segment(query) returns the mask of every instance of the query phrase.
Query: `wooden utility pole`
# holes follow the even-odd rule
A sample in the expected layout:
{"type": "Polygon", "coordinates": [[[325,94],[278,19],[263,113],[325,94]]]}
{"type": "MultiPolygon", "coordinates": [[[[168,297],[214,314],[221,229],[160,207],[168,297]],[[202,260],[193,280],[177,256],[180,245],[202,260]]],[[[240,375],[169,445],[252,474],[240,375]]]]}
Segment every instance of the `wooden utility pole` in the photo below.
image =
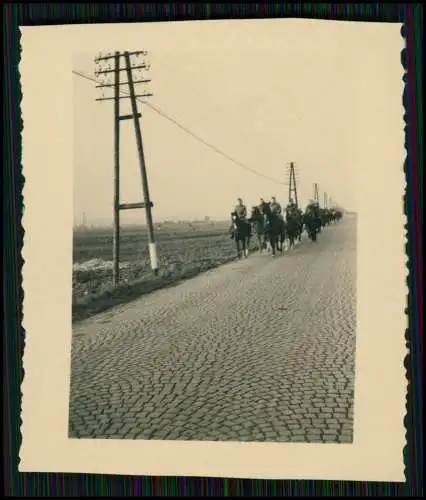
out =
{"type": "Polygon", "coordinates": [[[120,249],[120,206],[120,123],[120,53],[115,51],[114,61],[115,65],[114,72],[114,196],[114,201],[113,199],[114,208],[113,212],[114,216],[113,225],[113,280],[114,284],[118,284],[120,277],[119,271],[120,249]]]}
{"type": "Polygon", "coordinates": [[[290,162],[289,179],[289,192],[288,194],[289,202],[293,197],[296,207],[298,207],[297,182],[296,181],[294,162],[290,162]]]}
{"type": "Polygon", "coordinates": [[[150,199],[147,175],[146,168],[140,124],[138,115],[136,97],[134,86],[130,57],[129,53],[126,51],[125,56],[127,75],[130,93],[133,119],[134,123],[138,152],[140,167],[144,200],[144,206],[146,214],[148,233],[149,251],[152,269],[154,274],[158,274],[158,265],[155,241],[154,240],[154,231],[152,213],[152,204],[150,199]]]}
{"type": "Polygon", "coordinates": [[[316,183],[314,183],[314,201],[319,203],[319,197],[318,184],[316,183]]]}
{"type": "Polygon", "coordinates": [[[96,57],[95,63],[104,64],[108,61],[114,60],[114,66],[100,67],[94,74],[101,77],[114,73],[114,83],[100,83],[96,88],[108,88],[113,87],[115,94],[111,97],[103,97],[96,99],[97,101],[114,100],[114,186],[113,209],[114,218],[113,239],[113,284],[119,284],[120,234],[120,210],[145,208],[148,232],[149,250],[152,270],[156,276],[158,272],[158,265],[154,235],[152,212],[153,203],[150,199],[139,117],[143,116],[137,111],[137,98],[148,97],[153,93],[144,93],[136,95],[135,84],[142,83],[147,83],[151,81],[142,78],[138,80],[134,79],[133,71],[140,69],[149,70],[149,64],[143,62],[131,63],[131,56],[147,56],[146,51],[122,52],[96,57]],[[144,202],[128,203],[120,203],[120,122],[124,120],[133,120],[135,131],[140,167],[144,202]],[[120,99],[130,98],[132,111],[131,115],[120,115],[120,99]],[[120,85],[128,85],[129,95],[120,95],[120,85]],[[127,75],[127,81],[121,83],[120,76],[123,70],[127,75]],[[125,60],[124,68],[119,66],[122,56],[125,60]]]}
{"type": "Polygon", "coordinates": [[[324,193],[324,208],[327,209],[328,207],[327,193],[325,191],[324,193]]]}

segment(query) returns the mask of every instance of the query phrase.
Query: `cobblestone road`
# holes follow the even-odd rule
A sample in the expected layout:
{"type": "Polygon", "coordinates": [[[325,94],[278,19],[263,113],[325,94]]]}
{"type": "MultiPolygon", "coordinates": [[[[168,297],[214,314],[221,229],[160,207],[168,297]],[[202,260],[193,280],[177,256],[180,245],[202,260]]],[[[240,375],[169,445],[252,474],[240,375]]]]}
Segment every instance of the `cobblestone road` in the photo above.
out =
{"type": "Polygon", "coordinates": [[[232,263],[175,287],[154,293],[116,311],[100,315],[75,326],[73,337],[69,437],[157,439],[323,442],[352,442],[356,307],[356,220],[349,217],[326,229],[315,245],[305,239],[298,248],[274,260],[268,255],[252,255],[245,261],[232,263]]]}

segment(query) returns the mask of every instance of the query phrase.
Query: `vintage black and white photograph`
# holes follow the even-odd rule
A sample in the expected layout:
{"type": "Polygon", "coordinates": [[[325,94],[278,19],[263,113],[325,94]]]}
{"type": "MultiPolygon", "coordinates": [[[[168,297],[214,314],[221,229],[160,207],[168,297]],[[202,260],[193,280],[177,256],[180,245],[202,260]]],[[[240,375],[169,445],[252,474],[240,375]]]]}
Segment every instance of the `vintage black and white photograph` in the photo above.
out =
{"type": "Polygon", "coordinates": [[[361,140],[353,119],[359,83],[352,60],[336,47],[324,52],[189,51],[185,53],[150,51],[147,45],[139,49],[75,54],[73,72],[74,152],[73,325],[69,419],[69,438],[325,443],[353,443],[356,338],[357,206],[352,158],[354,136],[361,140]]]}

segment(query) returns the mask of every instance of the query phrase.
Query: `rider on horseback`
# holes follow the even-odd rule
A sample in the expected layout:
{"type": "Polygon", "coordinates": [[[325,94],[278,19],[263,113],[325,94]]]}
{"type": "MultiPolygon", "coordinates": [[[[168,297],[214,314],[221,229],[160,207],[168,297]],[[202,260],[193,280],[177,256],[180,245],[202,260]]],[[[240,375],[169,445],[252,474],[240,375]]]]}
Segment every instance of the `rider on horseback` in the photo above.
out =
{"type": "Polygon", "coordinates": [[[319,217],[319,204],[317,201],[311,200],[310,201],[306,208],[306,213],[311,215],[316,218],[319,217]]]}
{"type": "MultiPolygon", "coordinates": [[[[234,209],[233,213],[238,219],[246,221],[247,219],[247,209],[243,202],[242,198],[238,198],[237,200],[237,204],[234,209]]],[[[234,223],[233,220],[230,229],[231,235],[231,239],[234,238],[234,223]]]]}
{"type": "Polygon", "coordinates": [[[247,217],[247,209],[243,202],[242,198],[238,198],[237,201],[238,202],[234,209],[234,212],[239,219],[241,219],[245,220],[247,217]]]}
{"type": "Polygon", "coordinates": [[[271,197],[271,204],[270,202],[271,213],[276,216],[277,216],[281,215],[282,211],[281,205],[277,202],[275,196],[271,197]]]}
{"type": "Polygon", "coordinates": [[[306,210],[306,214],[311,222],[310,223],[311,227],[315,227],[315,232],[317,233],[321,230],[320,226],[321,222],[320,221],[320,209],[318,201],[310,200],[310,203],[307,205],[306,210]]]}
{"type": "Polygon", "coordinates": [[[267,204],[263,198],[260,198],[260,203],[258,207],[261,213],[264,214],[265,212],[265,208],[267,204]]]}
{"type": "Polygon", "coordinates": [[[297,206],[294,202],[293,199],[290,198],[289,202],[286,208],[286,213],[287,219],[293,216],[299,215],[298,214],[297,206]]]}

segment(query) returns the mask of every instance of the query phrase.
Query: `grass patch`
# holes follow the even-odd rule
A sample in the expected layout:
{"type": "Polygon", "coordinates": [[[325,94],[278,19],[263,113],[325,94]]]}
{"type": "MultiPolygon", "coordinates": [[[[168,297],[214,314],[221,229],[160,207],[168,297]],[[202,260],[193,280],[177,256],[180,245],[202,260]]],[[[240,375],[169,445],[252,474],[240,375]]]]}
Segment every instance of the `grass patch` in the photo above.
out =
{"type": "Polygon", "coordinates": [[[176,285],[209,270],[220,266],[236,259],[236,247],[227,230],[229,226],[213,230],[209,228],[188,231],[164,232],[158,236],[159,276],[153,276],[150,265],[147,241],[143,231],[126,233],[123,238],[120,250],[122,265],[120,272],[120,285],[113,286],[111,265],[112,257],[112,233],[95,231],[74,235],[74,243],[73,254],[74,258],[72,308],[72,321],[76,322],[112,308],[132,301],[143,295],[168,287],[176,285]],[[90,266],[92,259],[94,264],[90,266]]]}
{"type": "Polygon", "coordinates": [[[112,284],[105,284],[93,293],[81,296],[76,296],[73,301],[73,307],[72,316],[73,322],[79,321],[112,308],[132,301],[144,295],[158,290],[177,285],[186,280],[193,278],[202,273],[236,259],[234,255],[218,261],[207,261],[201,264],[191,265],[187,265],[173,271],[167,270],[160,272],[158,276],[145,276],[141,278],[128,281],[115,286],[112,284]]]}

